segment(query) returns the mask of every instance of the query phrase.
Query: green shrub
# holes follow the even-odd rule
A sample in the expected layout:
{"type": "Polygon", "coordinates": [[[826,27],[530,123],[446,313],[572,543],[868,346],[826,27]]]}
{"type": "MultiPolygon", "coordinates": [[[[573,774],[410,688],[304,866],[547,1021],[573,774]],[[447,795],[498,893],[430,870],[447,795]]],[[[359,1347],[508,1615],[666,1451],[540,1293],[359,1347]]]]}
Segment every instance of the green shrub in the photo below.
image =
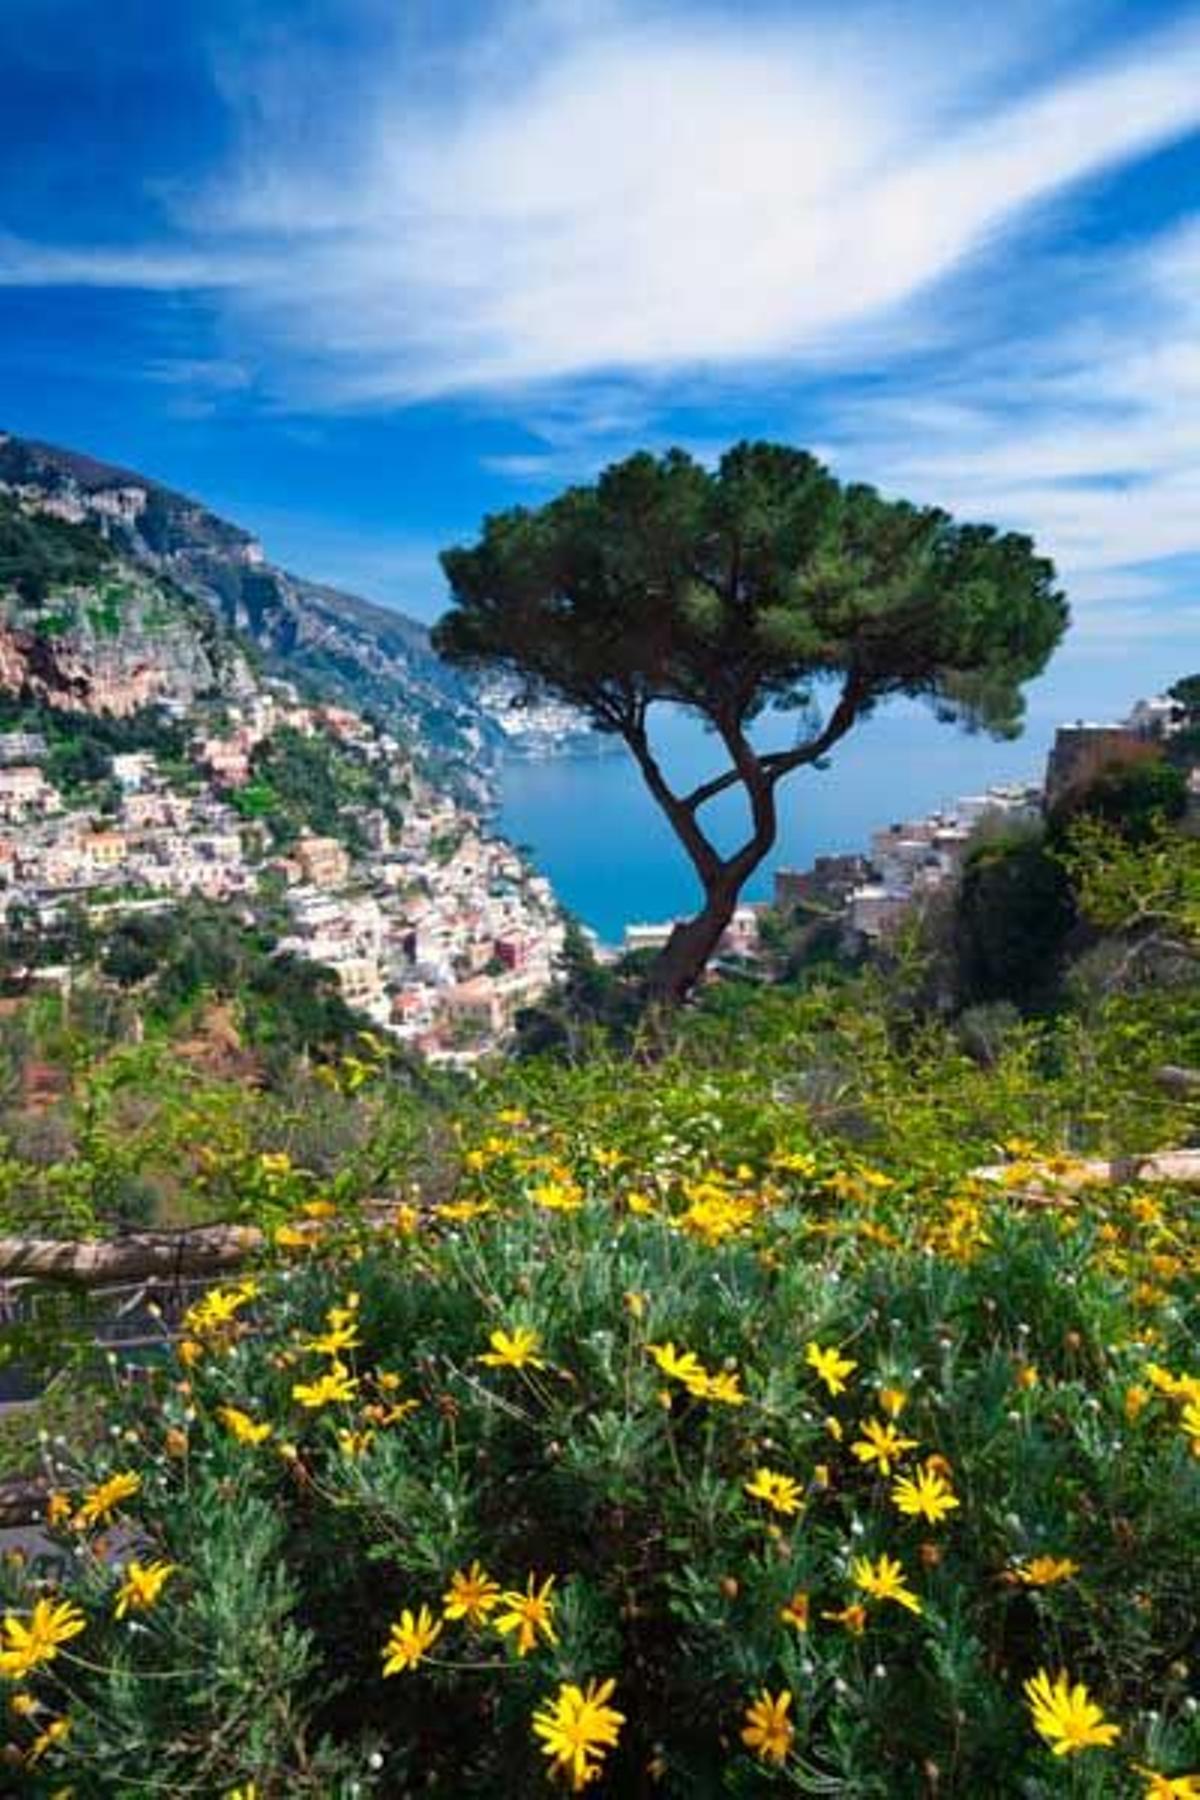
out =
{"type": "MultiPolygon", "coordinates": [[[[72,1726],[26,1777],[31,1793],[150,1794],[525,1796],[552,1790],[534,1719],[572,1687],[613,1679],[618,1741],[585,1762],[610,1794],[1122,1795],[1145,1790],[1135,1764],[1177,1774],[1200,1763],[1189,1662],[1200,1595],[1200,1489],[1195,1196],[1181,1190],[1105,1189],[1077,1202],[1052,1190],[1069,1166],[1013,1142],[1002,1181],[931,1175],[900,1156],[869,1162],[808,1133],[796,1106],[672,1067],[614,1079],[600,1063],[577,1075],[523,1074],[546,1104],[484,1103],[464,1132],[458,1193],[437,1211],[406,1204],[372,1230],[311,1199],[279,1233],[271,1267],[200,1302],[163,1366],[115,1379],[106,1444],[89,1459],[55,1456],[64,1565],[57,1601],[79,1606],[86,1625],[23,1683],[47,1710],[11,1726],[22,1755],[56,1717],[72,1726]],[[1042,1668],[1084,1682],[1120,1737],[1059,1758],[1036,1733],[1022,1685],[1042,1668]],[[171,1566],[158,1595],[115,1617],[131,1556],[171,1566]],[[958,1500],[939,1521],[904,1513],[898,1481],[923,1474],[926,1492],[958,1500]],[[447,1598],[479,1562],[489,1579],[474,1619],[446,1617],[447,1598]],[[96,1485],[127,1472],[136,1489],[94,1523],[96,1485]],[[550,1601],[522,1655],[518,1598],[550,1601]],[[748,1716],[765,1692],[784,1724],[762,1739],[748,1716]]],[[[28,1581],[11,1596],[15,1620],[35,1597],[28,1581]]]]}

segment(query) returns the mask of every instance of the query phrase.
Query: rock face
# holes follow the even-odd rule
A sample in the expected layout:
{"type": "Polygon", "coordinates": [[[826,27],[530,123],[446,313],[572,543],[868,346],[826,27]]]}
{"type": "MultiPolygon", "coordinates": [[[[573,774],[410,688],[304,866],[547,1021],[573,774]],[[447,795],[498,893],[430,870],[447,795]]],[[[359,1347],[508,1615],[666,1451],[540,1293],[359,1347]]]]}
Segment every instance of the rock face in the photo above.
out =
{"type": "Polygon", "coordinates": [[[223,699],[234,703],[254,688],[254,677],[242,648],[202,604],[169,581],[117,552],[93,527],[34,509],[28,499],[0,494],[0,692],[21,702],[75,712],[127,717],[153,705],[183,712],[202,700],[223,699]]]}
{"type": "Polygon", "coordinates": [[[62,520],[93,524],[122,555],[204,602],[223,623],[248,637],[273,672],[314,682],[326,697],[375,714],[419,750],[473,768],[487,762],[497,735],[458,676],[433,654],[425,628],[410,618],[335,589],[306,581],[271,565],[256,538],[198,503],[142,476],[75,452],[0,432],[0,489],[62,520]]]}

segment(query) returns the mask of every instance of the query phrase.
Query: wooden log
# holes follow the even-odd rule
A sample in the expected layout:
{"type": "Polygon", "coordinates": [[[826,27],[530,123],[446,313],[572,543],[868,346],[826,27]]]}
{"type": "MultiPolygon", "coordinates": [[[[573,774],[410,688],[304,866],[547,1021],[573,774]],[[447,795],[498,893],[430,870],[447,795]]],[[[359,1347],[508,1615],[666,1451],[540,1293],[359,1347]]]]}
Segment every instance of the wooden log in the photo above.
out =
{"type": "MultiPolygon", "coordinates": [[[[1022,1193],[1075,1193],[1093,1186],[1112,1186],[1138,1182],[1200,1187],[1200,1149],[1183,1149],[1137,1156],[1071,1161],[1059,1172],[1048,1170],[1035,1159],[1029,1159],[1027,1177],[1011,1191],[1022,1193]]],[[[1011,1181],[1013,1169],[1022,1165],[1018,1163],[990,1165],[971,1171],[976,1178],[1006,1186],[1011,1181]]]]}
{"type": "Polygon", "coordinates": [[[18,1478],[0,1480],[0,1531],[44,1522],[47,1497],[50,1491],[48,1482],[40,1477],[18,1478]]]}
{"type": "Polygon", "coordinates": [[[133,1233],[112,1239],[72,1240],[12,1237],[0,1238],[0,1279],[28,1279],[86,1289],[150,1279],[169,1281],[183,1277],[214,1275],[239,1267],[266,1244],[263,1232],[259,1228],[234,1224],[220,1224],[181,1230],[133,1233]]]}
{"type": "Polygon", "coordinates": [[[1167,1092],[1184,1097],[1194,1095],[1200,1096],[1200,1071],[1175,1065],[1165,1065],[1158,1070],[1155,1078],[1158,1086],[1167,1092]]]}
{"type": "MultiPolygon", "coordinates": [[[[148,1280],[170,1281],[216,1276],[242,1266],[267,1246],[267,1235],[258,1227],[234,1224],[213,1224],[188,1228],[132,1233],[109,1239],[67,1240],[13,1237],[0,1238],[0,1281],[24,1279],[88,1289],[148,1280]]],[[[363,1201],[351,1214],[372,1230],[387,1231],[393,1227],[403,1201],[379,1198],[363,1201]]],[[[293,1228],[319,1239],[322,1227],[320,1221],[302,1221],[293,1228]]],[[[437,1208],[421,1205],[424,1216],[435,1216],[437,1208]]]]}

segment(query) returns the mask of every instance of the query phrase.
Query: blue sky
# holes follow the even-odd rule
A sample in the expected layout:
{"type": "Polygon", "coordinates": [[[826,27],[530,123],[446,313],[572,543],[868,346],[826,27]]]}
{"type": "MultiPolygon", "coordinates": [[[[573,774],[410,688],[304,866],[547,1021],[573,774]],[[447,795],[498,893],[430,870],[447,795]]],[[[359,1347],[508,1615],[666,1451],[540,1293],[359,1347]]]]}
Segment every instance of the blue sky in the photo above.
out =
{"type": "Polygon", "coordinates": [[[1200,6],[1155,0],[846,1],[824,4],[539,0],[497,6],[446,0],[123,0],[3,0],[0,30],[0,426],[91,450],[188,489],[259,532],[277,560],[431,617],[441,607],[436,548],[470,534],[484,511],[545,495],[642,444],[684,443],[705,456],[741,434],[774,436],[817,448],[844,474],[1032,532],[1058,562],[1076,612],[1073,635],[1036,700],[1041,713],[1100,713],[1200,662],[1200,6]]]}

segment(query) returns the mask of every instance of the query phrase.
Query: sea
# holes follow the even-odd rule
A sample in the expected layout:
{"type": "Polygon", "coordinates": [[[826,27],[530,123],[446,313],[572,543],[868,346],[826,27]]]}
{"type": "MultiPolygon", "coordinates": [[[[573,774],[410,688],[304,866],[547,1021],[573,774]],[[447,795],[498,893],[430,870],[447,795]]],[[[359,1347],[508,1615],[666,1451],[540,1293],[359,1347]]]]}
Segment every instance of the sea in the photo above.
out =
{"type": "MultiPolygon", "coordinates": [[[[562,903],[606,945],[618,945],[628,923],[665,921],[692,911],[700,895],[684,853],[642,783],[639,772],[623,748],[604,755],[561,757],[538,762],[508,758],[501,772],[500,828],[550,879],[562,903]]],[[[779,842],[744,893],[748,900],[770,899],[775,869],[805,867],[821,852],[867,851],[872,829],[902,820],[924,816],[999,781],[1041,781],[1057,715],[1031,715],[1021,738],[1007,743],[938,722],[922,705],[899,701],[860,722],[832,754],[828,768],[796,770],[779,788],[779,842]]],[[[725,767],[720,746],[692,716],[661,707],[654,722],[662,767],[680,792],[725,767]]],[[[744,827],[744,810],[733,793],[706,807],[701,817],[722,848],[731,847],[744,827]]],[[[790,740],[783,719],[776,718],[757,734],[760,749],[785,748],[790,740]]]]}

